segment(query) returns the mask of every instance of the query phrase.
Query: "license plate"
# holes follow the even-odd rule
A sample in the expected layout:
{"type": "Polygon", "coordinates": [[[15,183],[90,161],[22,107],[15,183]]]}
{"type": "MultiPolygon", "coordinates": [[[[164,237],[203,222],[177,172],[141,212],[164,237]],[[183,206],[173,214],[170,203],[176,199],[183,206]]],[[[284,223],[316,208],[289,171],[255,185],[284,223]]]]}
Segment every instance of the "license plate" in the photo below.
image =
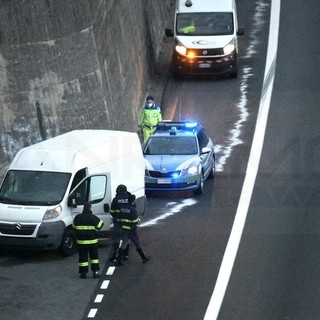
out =
{"type": "Polygon", "coordinates": [[[157,182],[159,184],[171,184],[171,179],[158,179],[157,182]]]}
{"type": "Polygon", "coordinates": [[[199,68],[210,68],[211,66],[211,64],[209,63],[200,63],[199,66],[199,68]]]}

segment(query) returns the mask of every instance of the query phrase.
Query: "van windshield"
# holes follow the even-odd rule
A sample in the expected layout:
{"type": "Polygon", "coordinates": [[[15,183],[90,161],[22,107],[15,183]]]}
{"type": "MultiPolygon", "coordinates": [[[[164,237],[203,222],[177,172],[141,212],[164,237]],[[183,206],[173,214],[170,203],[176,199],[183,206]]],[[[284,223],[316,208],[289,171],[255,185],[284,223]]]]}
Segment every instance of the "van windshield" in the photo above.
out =
{"type": "Polygon", "coordinates": [[[177,15],[176,26],[176,34],[179,35],[202,36],[223,35],[232,35],[234,31],[233,16],[233,12],[208,12],[204,13],[181,13],[177,15]]]}
{"type": "Polygon", "coordinates": [[[61,202],[63,198],[70,180],[71,174],[69,173],[33,171],[9,170],[0,189],[0,201],[4,203],[24,205],[55,205],[61,202]]]}

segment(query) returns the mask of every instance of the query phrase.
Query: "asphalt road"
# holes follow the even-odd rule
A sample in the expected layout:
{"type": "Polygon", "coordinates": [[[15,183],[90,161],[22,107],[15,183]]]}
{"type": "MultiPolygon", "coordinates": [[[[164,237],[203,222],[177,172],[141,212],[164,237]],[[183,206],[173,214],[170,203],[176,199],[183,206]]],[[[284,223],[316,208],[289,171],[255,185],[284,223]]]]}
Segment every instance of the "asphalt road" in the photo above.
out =
{"type": "Polygon", "coordinates": [[[320,86],[318,77],[320,62],[318,55],[320,45],[318,39],[320,9],[316,1],[290,1],[286,0],[281,2],[281,17],[275,81],[262,157],[254,191],[242,240],[230,282],[220,314],[220,319],[268,319],[313,320],[320,319],[319,300],[320,289],[319,280],[319,253],[320,249],[319,198],[320,185],[319,180],[320,131],[319,122],[320,118],[319,99],[320,86]]]}
{"type": "MultiPolygon", "coordinates": [[[[164,118],[195,119],[205,125],[216,144],[218,165],[215,181],[206,180],[204,195],[195,197],[190,193],[156,193],[149,198],[140,231],[146,253],[152,256],[152,260],[144,265],[134,249],[124,266],[115,268],[106,261],[110,246],[108,241],[103,243],[100,249],[101,264],[104,268],[102,279],[79,279],[77,272],[77,256],[62,258],[55,252],[28,252],[0,250],[0,315],[3,320],[39,319],[54,320],[104,319],[193,320],[203,319],[220,269],[222,259],[233,223],[245,174],[260,101],[266,56],[269,25],[270,1],[254,1],[243,0],[237,2],[240,25],[245,27],[246,34],[240,41],[239,79],[209,78],[178,80],[170,79],[163,101],[164,118]]],[[[275,81],[262,157],[243,235],[233,270],[219,316],[220,320],[293,320],[316,320],[320,318],[319,302],[319,220],[317,214],[319,203],[320,143],[318,123],[320,119],[318,68],[320,61],[318,57],[319,4],[314,1],[282,0],[281,5],[281,17],[275,81]]]]}

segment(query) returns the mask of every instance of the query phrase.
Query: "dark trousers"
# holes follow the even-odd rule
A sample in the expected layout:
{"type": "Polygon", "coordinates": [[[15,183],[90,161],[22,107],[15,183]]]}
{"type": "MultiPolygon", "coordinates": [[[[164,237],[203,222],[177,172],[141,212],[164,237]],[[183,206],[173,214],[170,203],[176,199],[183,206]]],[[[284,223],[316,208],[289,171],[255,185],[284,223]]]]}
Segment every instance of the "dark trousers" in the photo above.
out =
{"type": "Polygon", "coordinates": [[[142,249],[141,245],[141,241],[139,236],[137,230],[134,230],[130,231],[123,231],[122,236],[122,242],[121,249],[125,250],[130,241],[131,240],[134,245],[135,245],[136,249],[142,249]]]}
{"type": "Polygon", "coordinates": [[[79,264],[78,262],[79,268],[79,273],[84,274],[88,273],[89,269],[89,263],[88,256],[90,259],[91,265],[91,269],[93,272],[98,271],[100,270],[99,263],[99,259],[98,248],[97,244],[93,244],[95,245],[78,245],[79,253],[79,264]]]}

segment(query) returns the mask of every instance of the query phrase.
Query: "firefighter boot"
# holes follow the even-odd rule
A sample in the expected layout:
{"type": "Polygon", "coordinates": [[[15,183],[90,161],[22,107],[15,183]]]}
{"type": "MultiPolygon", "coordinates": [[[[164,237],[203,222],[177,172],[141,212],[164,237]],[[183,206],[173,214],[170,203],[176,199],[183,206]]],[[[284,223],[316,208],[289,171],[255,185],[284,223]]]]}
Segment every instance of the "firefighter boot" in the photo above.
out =
{"type": "Polygon", "coordinates": [[[142,258],[142,262],[145,263],[146,263],[152,258],[150,257],[145,255],[144,251],[140,248],[141,249],[137,249],[137,251],[141,257],[142,258]]]}
{"type": "Polygon", "coordinates": [[[124,250],[120,248],[118,252],[118,254],[116,258],[116,266],[121,266],[123,265],[122,260],[121,262],[123,256],[124,250]]]}
{"type": "Polygon", "coordinates": [[[130,244],[129,242],[124,250],[123,256],[123,260],[125,261],[128,260],[129,254],[130,244]]]}

